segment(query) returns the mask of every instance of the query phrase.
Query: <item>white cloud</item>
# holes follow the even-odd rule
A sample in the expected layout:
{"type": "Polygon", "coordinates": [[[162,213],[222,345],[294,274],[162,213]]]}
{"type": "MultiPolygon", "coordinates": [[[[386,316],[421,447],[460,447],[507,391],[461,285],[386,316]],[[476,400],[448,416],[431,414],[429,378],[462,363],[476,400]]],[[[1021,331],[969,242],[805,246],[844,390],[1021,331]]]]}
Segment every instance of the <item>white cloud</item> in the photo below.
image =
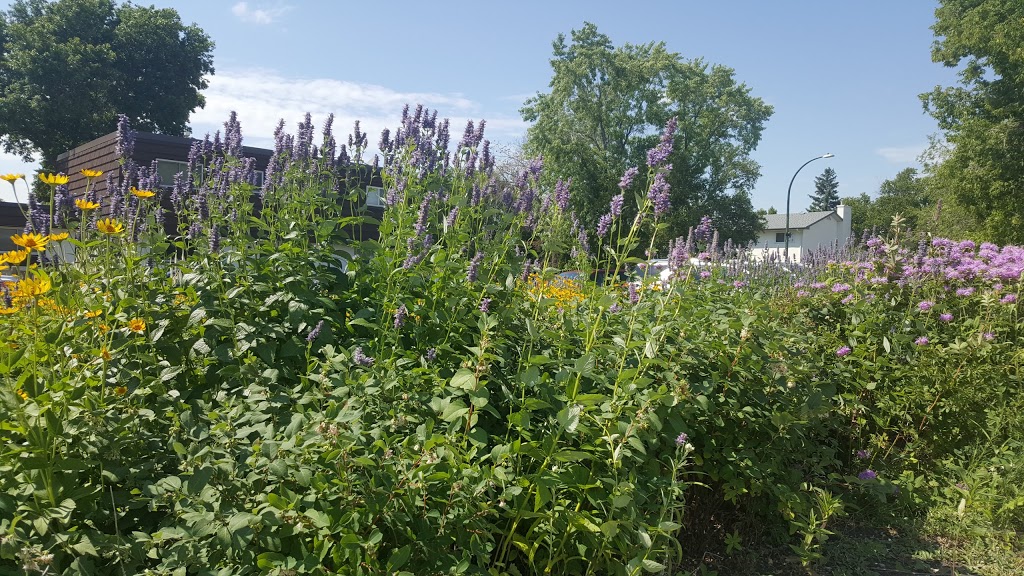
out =
{"type": "Polygon", "coordinates": [[[286,120],[286,130],[293,132],[296,125],[308,111],[319,128],[330,112],[335,114],[334,131],[339,143],[343,143],[356,120],[360,121],[362,130],[368,134],[370,147],[374,148],[384,127],[394,129],[399,124],[403,105],[419,105],[438,110],[438,116],[450,118],[453,144],[459,139],[467,120],[487,119],[487,137],[493,141],[512,139],[524,134],[527,126],[519,117],[485,116],[481,105],[457,93],[403,92],[377,85],[356,83],[326,78],[287,78],[272,70],[246,69],[219,72],[208,78],[209,86],[204,92],[207,106],[194,112],[189,120],[195,137],[221,130],[231,111],[237,111],[246,145],[273,147],[272,135],[280,119],[286,120]]]}
{"type": "Polygon", "coordinates": [[[231,10],[234,15],[244,22],[264,25],[272,23],[292,8],[286,5],[278,5],[271,7],[251,8],[248,2],[242,1],[233,5],[231,10]]]}
{"type": "Polygon", "coordinates": [[[900,164],[917,163],[918,159],[928,146],[926,142],[921,144],[898,147],[885,147],[877,149],[875,152],[889,162],[895,164],[900,164]]]}

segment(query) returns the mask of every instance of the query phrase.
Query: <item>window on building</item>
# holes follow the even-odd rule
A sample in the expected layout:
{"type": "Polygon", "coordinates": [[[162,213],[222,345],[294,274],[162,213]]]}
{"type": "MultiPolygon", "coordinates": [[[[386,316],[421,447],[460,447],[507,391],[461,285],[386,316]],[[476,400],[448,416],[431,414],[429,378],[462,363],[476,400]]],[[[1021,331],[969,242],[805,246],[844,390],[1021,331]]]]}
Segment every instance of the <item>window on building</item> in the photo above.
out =
{"type": "MultiPolygon", "coordinates": [[[[778,243],[784,243],[786,239],[786,234],[784,233],[776,233],[775,242],[778,243]]],[[[790,236],[791,238],[791,233],[790,236]]]]}
{"type": "Polygon", "coordinates": [[[187,172],[188,168],[188,162],[159,159],[157,161],[157,171],[160,181],[160,186],[166,188],[173,187],[175,174],[187,172]]]}
{"type": "Polygon", "coordinates": [[[264,183],[265,173],[264,171],[256,170],[254,172],[254,180],[253,184],[257,187],[262,187],[264,183]]]}
{"type": "Polygon", "coordinates": [[[374,207],[386,207],[385,198],[385,193],[384,188],[375,186],[366,186],[366,205],[374,207]]]}

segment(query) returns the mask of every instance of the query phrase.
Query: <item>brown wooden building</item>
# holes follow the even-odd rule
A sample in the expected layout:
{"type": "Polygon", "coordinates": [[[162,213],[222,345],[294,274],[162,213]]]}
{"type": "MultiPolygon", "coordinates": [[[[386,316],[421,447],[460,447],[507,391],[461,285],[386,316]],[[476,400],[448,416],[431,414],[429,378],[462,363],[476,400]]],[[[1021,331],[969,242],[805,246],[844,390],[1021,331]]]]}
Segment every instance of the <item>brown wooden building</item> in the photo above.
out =
{"type": "MultiPolygon", "coordinates": [[[[68,190],[73,198],[80,198],[86,193],[87,179],[81,173],[82,169],[102,170],[105,174],[91,183],[94,190],[102,197],[106,196],[106,174],[113,174],[113,186],[121,186],[123,174],[120,158],[116,152],[117,132],[113,132],[81,145],[58,156],[57,161],[57,170],[69,176],[68,190]]],[[[155,160],[162,187],[169,188],[173,183],[175,174],[187,170],[188,156],[193,144],[200,141],[192,138],[142,132],[137,132],[131,159],[139,166],[148,168],[155,160]]],[[[366,191],[366,205],[369,215],[379,220],[383,214],[385,196],[380,171],[374,171],[368,166],[359,166],[358,169],[350,170],[350,174],[360,174],[358,187],[366,191]]],[[[274,151],[268,149],[243,146],[242,156],[254,159],[258,182],[261,182],[274,151]]],[[[376,239],[378,235],[378,226],[364,224],[355,236],[366,239],[376,239]]],[[[169,234],[176,229],[177,219],[172,213],[165,223],[169,234]]],[[[165,209],[171,210],[171,205],[165,193],[162,203],[165,209]]],[[[342,212],[346,215],[352,213],[348,202],[342,212]]],[[[258,208],[258,199],[254,198],[258,208]]]]}
{"type": "Polygon", "coordinates": [[[9,238],[13,235],[23,233],[26,224],[26,220],[24,215],[28,209],[28,205],[11,202],[0,201],[0,251],[9,251],[17,248],[9,238]]]}
{"type": "MultiPolygon", "coordinates": [[[[57,161],[57,170],[69,175],[68,191],[76,199],[84,194],[87,179],[80,173],[82,169],[100,170],[114,175],[114,185],[120,185],[122,174],[120,159],[116,152],[117,132],[113,132],[81,145],[58,156],[57,161]]],[[[157,170],[163,186],[170,186],[173,182],[174,175],[187,169],[188,156],[193,144],[200,141],[192,138],[142,132],[137,132],[135,140],[134,149],[131,159],[139,166],[150,167],[153,162],[157,161],[157,170]]],[[[272,155],[272,150],[243,146],[243,157],[255,158],[255,169],[262,176],[272,155]]],[[[93,183],[98,192],[105,193],[105,175],[93,183]]]]}

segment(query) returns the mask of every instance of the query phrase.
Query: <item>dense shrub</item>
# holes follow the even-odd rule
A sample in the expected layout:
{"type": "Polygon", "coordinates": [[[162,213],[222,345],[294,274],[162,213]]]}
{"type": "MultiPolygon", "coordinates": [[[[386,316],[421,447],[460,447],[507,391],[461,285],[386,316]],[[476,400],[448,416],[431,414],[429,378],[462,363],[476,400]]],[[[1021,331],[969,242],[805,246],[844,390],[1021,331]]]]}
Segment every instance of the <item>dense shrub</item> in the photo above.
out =
{"type": "MultiPolygon", "coordinates": [[[[361,238],[365,192],[358,183],[366,137],[357,127],[347,146],[336,146],[329,122],[316,146],[308,116],[294,138],[281,132],[263,188],[252,186],[253,163],[238,157],[242,136],[233,117],[224,137],[194,147],[190,173],[167,194],[178,232],[168,238],[152,172],[129,164],[123,169],[136,178],[110,197],[36,210],[29,233],[15,240],[38,248],[3,257],[45,263],[18,271],[20,281],[4,286],[1,431],[7,447],[0,460],[0,555],[8,569],[50,573],[199,574],[567,573],[623,574],[674,571],[701,532],[736,543],[755,529],[791,541],[803,560],[812,561],[842,498],[867,510],[915,510],[940,499],[982,492],[994,524],[1020,528],[1019,492],[978,472],[996,456],[1010,464],[1021,439],[1019,282],[1022,258],[1019,249],[932,242],[917,253],[901,248],[898,238],[874,239],[850,258],[802,271],[797,282],[783,268],[744,262],[720,250],[709,221],[673,245],[671,281],[619,284],[613,272],[603,284],[553,276],[560,269],[620,271],[638,264],[640,229],[656,237],[668,197],[657,166],[650,167],[652,190],[632,191],[629,173],[598,229],[601,246],[587,246],[587,232],[568,210],[569,184],[543,190],[539,159],[513,183],[498,183],[481,121],[451,148],[447,123],[418,108],[380,142],[388,205],[379,223],[380,241],[361,238]],[[621,222],[621,205],[634,191],[640,216],[621,222]],[[47,233],[57,217],[69,222],[67,240],[47,233]],[[74,263],[61,259],[61,244],[75,246],[74,263]]],[[[122,147],[132,134],[122,125],[122,147]]]]}

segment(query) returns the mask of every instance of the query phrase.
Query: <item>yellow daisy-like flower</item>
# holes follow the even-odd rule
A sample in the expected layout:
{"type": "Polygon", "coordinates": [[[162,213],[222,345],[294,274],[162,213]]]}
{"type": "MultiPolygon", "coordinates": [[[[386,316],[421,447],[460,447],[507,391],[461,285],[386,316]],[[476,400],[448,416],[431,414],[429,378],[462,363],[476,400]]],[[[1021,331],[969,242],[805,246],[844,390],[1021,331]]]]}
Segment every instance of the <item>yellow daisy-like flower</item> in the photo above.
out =
{"type": "Polygon", "coordinates": [[[119,396],[124,396],[127,392],[127,388],[124,386],[117,386],[114,390],[115,394],[119,396]]]}
{"type": "Polygon", "coordinates": [[[128,329],[133,332],[139,333],[143,332],[146,328],[146,324],[144,320],[140,318],[136,317],[129,320],[128,325],[128,329]]]}
{"type": "Polygon", "coordinates": [[[28,256],[31,250],[26,248],[22,250],[16,250],[5,252],[2,256],[3,260],[7,263],[16,265],[22,263],[28,256]]]}
{"type": "Polygon", "coordinates": [[[8,308],[0,304],[0,315],[9,315],[17,313],[21,308],[12,306],[13,307],[8,308]]]}
{"type": "Polygon", "coordinates": [[[100,324],[98,327],[101,333],[105,333],[109,331],[110,329],[108,325],[106,324],[100,324]]]}
{"type": "Polygon", "coordinates": [[[101,315],[102,311],[99,309],[95,310],[87,311],[83,314],[86,319],[90,319],[95,318],[101,315]]]}
{"type": "Polygon", "coordinates": [[[44,183],[50,185],[63,185],[68,183],[69,177],[63,174],[41,173],[38,178],[44,183]]]}
{"type": "Polygon", "coordinates": [[[26,234],[16,234],[11,237],[11,241],[15,244],[29,250],[44,251],[49,238],[36,233],[28,233],[26,234]]]}
{"type": "Polygon", "coordinates": [[[61,232],[63,233],[59,233],[53,234],[52,232],[49,236],[49,241],[58,242],[69,238],[69,234],[66,232],[61,232]]]}
{"type": "Polygon", "coordinates": [[[83,211],[87,211],[94,210],[101,206],[97,203],[93,202],[83,199],[75,199],[75,206],[83,211]]]}
{"type": "Polygon", "coordinates": [[[100,355],[104,361],[109,361],[111,360],[111,355],[105,346],[101,349],[100,355]]]}
{"type": "Polygon", "coordinates": [[[95,178],[103,175],[103,171],[90,169],[83,169],[79,172],[87,178],[95,178]]]}
{"type": "Polygon", "coordinates": [[[134,187],[131,187],[130,191],[132,195],[141,198],[149,198],[155,196],[155,192],[148,190],[141,190],[134,187]]]}
{"type": "Polygon", "coordinates": [[[44,277],[37,277],[20,280],[17,284],[16,292],[21,296],[28,297],[38,296],[47,293],[51,288],[51,282],[44,277]]]}
{"type": "Polygon", "coordinates": [[[29,398],[28,394],[22,389],[19,388],[16,392],[18,396],[24,400],[28,400],[29,398]]]}
{"type": "Polygon", "coordinates": [[[98,230],[104,234],[113,235],[120,234],[124,229],[124,225],[120,222],[111,218],[104,218],[106,219],[99,220],[96,225],[98,230]]]}
{"type": "Polygon", "coordinates": [[[19,179],[24,179],[24,174],[18,174],[11,173],[0,175],[0,179],[10,182],[13,185],[14,182],[19,179]]]}

